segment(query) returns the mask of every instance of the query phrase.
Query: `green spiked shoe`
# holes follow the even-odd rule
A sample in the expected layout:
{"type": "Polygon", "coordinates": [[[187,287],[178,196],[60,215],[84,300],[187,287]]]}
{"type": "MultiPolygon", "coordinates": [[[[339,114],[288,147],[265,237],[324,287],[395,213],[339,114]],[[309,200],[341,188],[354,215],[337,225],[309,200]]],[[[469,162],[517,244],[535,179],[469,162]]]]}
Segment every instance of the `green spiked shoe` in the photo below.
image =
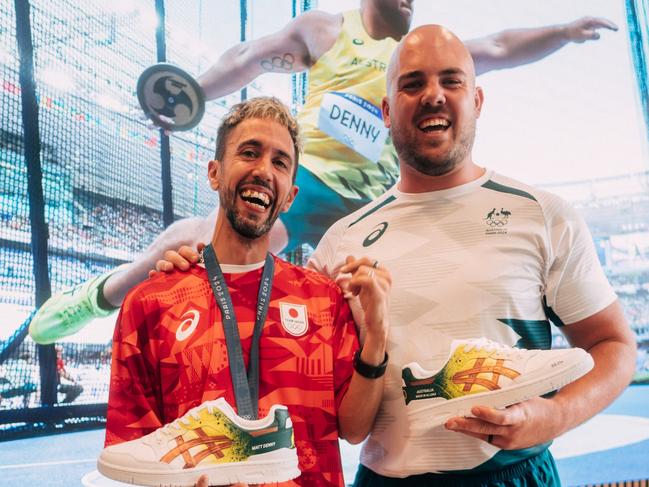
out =
{"type": "Polygon", "coordinates": [[[72,288],[52,296],[41,306],[30,323],[29,334],[35,342],[43,345],[50,344],[75,333],[87,325],[94,319],[112,314],[116,310],[107,310],[100,308],[97,302],[98,290],[101,284],[107,280],[114,273],[122,269],[122,265],[108,272],[93,278],[72,288]]]}

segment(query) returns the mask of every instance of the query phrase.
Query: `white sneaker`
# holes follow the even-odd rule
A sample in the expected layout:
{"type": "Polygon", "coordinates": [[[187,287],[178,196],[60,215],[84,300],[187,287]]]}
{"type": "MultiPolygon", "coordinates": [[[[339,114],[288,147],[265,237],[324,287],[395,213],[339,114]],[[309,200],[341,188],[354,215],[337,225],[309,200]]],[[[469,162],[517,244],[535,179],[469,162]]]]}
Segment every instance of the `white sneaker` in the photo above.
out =
{"type": "Polygon", "coordinates": [[[292,423],[287,408],[281,405],[274,405],[265,419],[247,420],[238,416],[224,398],[206,402],[188,412],[182,417],[150,434],[138,439],[107,447],[100,455],[97,464],[100,473],[114,480],[140,485],[174,487],[194,486],[201,475],[208,475],[210,485],[227,485],[238,482],[250,483],[283,482],[299,476],[298,459],[294,443],[292,423]]]}
{"type": "Polygon", "coordinates": [[[531,350],[512,348],[483,338],[468,340],[455,340],[451,343],[448,361],[441,369],[433,371],[424,370],[418,363],[413,362],[403,367],[402,372],[404,398],[407,406],[412,401],[424,400],[414,413],[425,415],[426,426],[439,426],[452,416],[470,416],[471,407],[479,405],[501,408],[539,396],[560,388],[584,375],[593,368],[594,363],[590,354],[579,348],[548,350],[531,350]]]}

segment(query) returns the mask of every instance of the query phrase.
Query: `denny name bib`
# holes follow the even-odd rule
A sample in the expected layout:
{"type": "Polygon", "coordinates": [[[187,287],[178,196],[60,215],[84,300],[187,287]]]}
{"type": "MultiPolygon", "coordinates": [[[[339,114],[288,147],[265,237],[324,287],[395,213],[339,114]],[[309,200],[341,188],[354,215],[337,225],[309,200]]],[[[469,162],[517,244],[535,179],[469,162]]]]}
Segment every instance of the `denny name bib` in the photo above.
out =
{"type": "Polygon", "coordinates": [[[380,109],[366,100],[353,94],[338,92],[330,92],[323,95],[319,113],[318,128],[323,132],[373,162],[379,159],[388,135],[388,129],[384,126],[382,114],[380,109]]]}

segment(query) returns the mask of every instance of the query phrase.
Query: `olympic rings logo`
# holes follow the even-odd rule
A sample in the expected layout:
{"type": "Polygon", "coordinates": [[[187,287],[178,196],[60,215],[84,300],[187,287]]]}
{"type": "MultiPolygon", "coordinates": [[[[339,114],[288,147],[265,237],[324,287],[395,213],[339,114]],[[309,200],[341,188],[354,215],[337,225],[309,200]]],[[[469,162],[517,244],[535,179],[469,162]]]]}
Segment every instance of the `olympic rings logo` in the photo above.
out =
{"type": "Polygon", "coordinates": [[[486,220],[486,224],[492,227],[498,227],[506,225],[508,223],[508,219],[506,218],[502,220],[490,218],[486,220]]]}
{"type": "Polygon", "coordinates": [[[292,70],[294,65],[295,57],[290,53],[285,53],[282,57],[278,56],[273,56],[270,60],[266,59],[261,61],[261,65],[264,70],[272,72],[275,71],[281,71],[288,72],[292,70]]]}

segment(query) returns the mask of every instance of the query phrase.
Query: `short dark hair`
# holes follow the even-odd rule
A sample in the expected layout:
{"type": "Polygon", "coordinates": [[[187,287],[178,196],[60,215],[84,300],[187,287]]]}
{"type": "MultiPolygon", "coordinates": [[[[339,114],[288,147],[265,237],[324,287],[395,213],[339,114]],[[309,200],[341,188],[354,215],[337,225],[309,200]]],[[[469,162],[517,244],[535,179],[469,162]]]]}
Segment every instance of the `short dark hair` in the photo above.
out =
{"type": "Polygon", "coordinates": [[[299,159],[299,155],[302,150],[302,143],[297,121],[288,108],[278,99],[274,97],[255,97],[235,105],[230,110],[223,118],[217,132],[217,139],[215,155],[215,159],[220,161],[224,155],[227,139],[230,132],[238,125],[242,122],[248,119],[257,119],[272,120],[287,128],[293,142],[295,161],[295,166],[293,170],[293,184],[295,181],[299,159]]]}

